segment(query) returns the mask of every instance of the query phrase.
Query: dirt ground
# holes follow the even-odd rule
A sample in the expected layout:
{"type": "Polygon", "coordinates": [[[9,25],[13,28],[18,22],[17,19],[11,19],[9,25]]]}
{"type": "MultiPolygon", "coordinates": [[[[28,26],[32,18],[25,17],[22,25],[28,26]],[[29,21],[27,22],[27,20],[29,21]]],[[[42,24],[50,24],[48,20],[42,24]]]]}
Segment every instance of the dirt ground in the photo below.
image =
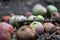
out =
{"type": "Polygon", "coordinates": [[[1,17],[10,13],[10,12],[14,12],[16,14],[23,14],[24,11],[31,11],[33,6],[36,4],[40,3],[41,4],[46,7],[48,5],[47,2],[46,2],[43,0],[13,0],[2,2],[2,0],[0,0],[0,17],[1,17]]]}
{"type": "MultiPolygon", "coordinates": [[[[16,14],[23,14],[24,11],[31,11],[34,5],[39,3],[46,7],[48,6],[46,5],[52,4],[45,1],[47,0],[9,0],[2,2],[2,0],[0,0],[0,17],[1,17],[10,13],[11,12],[15,13],[16,14]]],[[[58,4],[56,3],[58,5],[54,5],[58,7],[59,10],[60,5],[59,7],[59,2],[58,4]]],[[[55,4],[53,3],[52,3],[53,5],[55,4]]]]}

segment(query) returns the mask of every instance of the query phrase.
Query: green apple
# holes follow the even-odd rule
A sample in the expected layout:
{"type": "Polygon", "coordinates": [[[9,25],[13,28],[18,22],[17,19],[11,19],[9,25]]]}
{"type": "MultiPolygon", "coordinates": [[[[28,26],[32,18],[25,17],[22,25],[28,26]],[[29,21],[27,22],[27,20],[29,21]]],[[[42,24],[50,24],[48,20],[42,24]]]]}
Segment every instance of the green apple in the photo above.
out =
{"type": "Polygon", "coordinates": [[[35,16],[37,17],[37,20],[42,21],[44,20],[44,17],[40,15],[35,16]]]}
{"type": "Polygon", "coordinates": [[[51,5],[49,5],[48,4],[47,9],[50,14],[54,12],[57,12],[58,10],[55,6],[51,5]]]}
{"type": "Polygon", "coordinates": [[[35,20],[36,20],[36,16],[32,15],[30,15],[27,19],[26,25],[30,25],[34,19],[35,20]]]}
{"type": "Polygon", "coordinates": [[[42,23],[35,21],[31,23],[30,26],[36,30],[39,34],[44,32],[44,28],[42,24],[42,23]]]}
{"type": "Polygon", "coordinates": [[[33,14],[36,15],[45,15],[47,13],[47,9],[40,4],[36,4],[32,9],[33,14]]]}
{"type": "Polygon", "coordinates": [[[27,20],[36,20],[36,16],[32,15],[28,17],[27,20]]]}
{"type": "Polygon", "coordinates": [[[21,24],[23,24],[22,20],[23,21],[26,20],[26,17],[22,16],[24,15],[21,15],[17,16],[12,16],[9,21],[9,23],[15,26],[17,26],[21,24]]]}

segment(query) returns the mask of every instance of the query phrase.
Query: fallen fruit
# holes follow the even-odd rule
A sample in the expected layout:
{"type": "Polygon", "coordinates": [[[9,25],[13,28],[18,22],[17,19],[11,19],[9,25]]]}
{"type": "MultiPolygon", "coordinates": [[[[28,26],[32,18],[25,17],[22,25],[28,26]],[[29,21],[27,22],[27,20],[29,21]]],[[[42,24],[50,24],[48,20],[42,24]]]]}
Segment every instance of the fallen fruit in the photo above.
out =
{"type": "Polygon", "coordinates": [[[9,22],[10,16],[3,16],[1,20],[4,22],[9,22]]]}
{"type": "Polygon", "coordinates": [[[37,17],[37,20],[42,21],[44,21],[44,17],[40,15],[37,15],[36,19],[37,17]]]}
{"type": "Polygon", "coordinates": [[[60,14],[57,12],[55,12],[51,14],[51,18],[53,18],[57,20],[60,20],[60,14]]]}
{"type": "Polygon", "coordinates": [[[27,20],[36,20],[36,16],[32,15],[28,17],[27,20]]]}
{"type": "Polygon", "coordinates": [[[54,12],[58,12],[58,9],[53,5],[48,5],[47,8],[48,12],[51,14],[54,12]]]}
{"type": "Polygon", "coordinates": [[[11,37],[11,36],[8,32],[0,30],[0,40],[12,40],[11,37]]]}
{"type": "Polygon", "coordinates": [[[13,34],[14,31],[13,26],[5,22],[1,22],[0,25],[0,30],[4,30],[10,33],[11,34],[13,34]]]}
{"type": "Polygon", "coordinates": [[[32,11],[34,15],[46,15],[47,11],[47,9],[40,4],[36,4],[33,8],[32,11]]]}
{"type": "Polygon", "coordinates": [[[42,23],[34,21],[35,22],[33,22],[29,25],[34,28],[37,32],[38,33],[40,34],[44,32],[44,28],[42,24],[42,23]]]}
{"type": "Polygon", "coordinates": [[[26,19],[27,18],[22,15],[15,15],[17,16],[12,16],[9,21],[9,23],[13,25],[14,26],[21,26],[19,25],[24,24],[23,21],[26,20],[26,19]]]}
{"type": "Polygon", "coordinates": [[[18,29],[16,34],[17,40],[33,40],[35,36],[35,30],[29,26],[22,26],[22,27],[18,29]]]}
{"type": "Polygon", "coordinates": [[[54,27],[54,24],[53,24],[49,22],[43,24],[45,31],[46,32],[50,32],[51,28],[54,27]]]}

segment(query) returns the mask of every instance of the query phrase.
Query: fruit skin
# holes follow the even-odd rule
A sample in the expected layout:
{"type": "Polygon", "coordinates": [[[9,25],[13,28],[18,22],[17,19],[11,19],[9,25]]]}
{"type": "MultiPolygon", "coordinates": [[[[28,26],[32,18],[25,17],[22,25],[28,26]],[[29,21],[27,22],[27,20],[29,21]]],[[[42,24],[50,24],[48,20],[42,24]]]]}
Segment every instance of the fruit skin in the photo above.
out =
{"type": "Polygon", "coordinates": [[[1,22],[0,25],[0,30],[4,30],[8,32],[12,35],[14,31],[13,26],[5,22],[1,22]]]}
{"type": "Polygon", "coordinates": [[[14,25],[14,22],[13,24],[15,16],[12,16],[9,21],[10,24],[14,25]]]}
{"type": "Polygon", "coordinates": [[[44,17],[40,15],[35,16],[37,17],[37,20],[42,21],[44,20],[44,17]]]}
{"type": "Polygon", "coordinates": [[[53,12],[57,12],[58,10],[55,6],[51,5],[48,5],[47,8],[48,11],[51,15],[53,12]]]}
{"type": "Polygon", "coordinates": [[[7,31],[1,30],[0,31],[0,40],[11,40],[11,36],[7,31]]]}
{"type": "Polygon", "coordinates": [[[60,35],[60,26],[55,25],[55,26],[51,28],[50,33],[57,32],[55,33],[60,35]]]}
{"type": "Polygon", "coordinates": [[[54,27],[54,24],[53,24],[49,22],[43,24],[45,31],[46,32],[50,32],[51,28],[54,27]]]}
{"type": "Polygon", "coordinates": [[[16,35],[17,39],[20,40],[33,40],[35,36],[35,30],[29,26],[23,26],[17,30],[16,35]]]}
{"type": "Polygon", "coordinates": [[[21,21],[27,20],[25,19],[27,18],[22,15],[14,15],[16,16],[12,16],[9,21],[9,23],[13,25],[14,26],[21,26],[19,25],[23,24],[25,23],[21,21]],[[19,23],[20,22],[22,23],[19,23]]]}
{"type": "Polygon", "coordinates": [[[40,34],[44,32],[44,28],[42,24],[42,23],[35,21],[33,22],[29,25],[37,31],[37,33],[39,33],[40,34]]]}
{"type": "Polygon", "coordinates": [[[1,20],[5,22],[8,22],[10,18],[10,16],[8,14],[7,16],[3,16],[1,20]]]}
{"type": "Polygon", "coordinates": [[[56,32],[56,26],[53,26],[50,31],[49,33],[51,34],[55,32],[56,32]]]}
{"type": "Polygon", "coordinates": [[[23,15],[27,17],[31,16],[33,14],[31,12],[27,11],[26,12],[25,11],[23,15]]]}
{"type": "Polygon", "coordinates": [[[40,4],[36,4],[32,9],[33,14],[36,15],[45,15],[47,13],[47,9],[40,4]]]}
{"type": "Polygon", "coordinates": [[[51,18],[57,18],[60,14],[58,12],[54,12],[51,14],[51,18]]]}
{"type": "Polygon", "coordinates": [[[27,20],[36,20],[36,16],[32,15],[28,17],[27,20]]]}
{"type": "Polygon", "coordinates": [[[53,18],[57,20],[58,22],[60,19],[60,14],[57,12],[55,12],[51,14],[51,18],[53,18]]]}
{"type": "Polygon", "coordinates": [[[27,17],[27,20],[26,25],[30,25],[34,19],[35,20],[36,20],[36,16],[34,15],[29,15],[31,16],[27,17]]]}
{"type": "Polygon", "coordinates": [[[55,31],[59,36],[60,34],[60,26],[56,26],[56,31],[55,31]]]}

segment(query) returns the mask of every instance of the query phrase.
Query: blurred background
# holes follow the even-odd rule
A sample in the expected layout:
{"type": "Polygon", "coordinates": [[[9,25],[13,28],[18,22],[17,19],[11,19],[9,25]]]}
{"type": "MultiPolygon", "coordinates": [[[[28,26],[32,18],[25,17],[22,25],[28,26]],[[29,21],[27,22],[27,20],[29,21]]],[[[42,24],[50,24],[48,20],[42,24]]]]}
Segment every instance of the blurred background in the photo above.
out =
{"type": "Polygon", "coordinates": [[[50,4],[55,5],[58,9],[60,13],[60,1],[58,0],[0,0],[0,17],[1,17],[5,15],[7,15],[11,13],[19,14],[23,14],[24,11],[31,11],[33,6],[38,3],[39,3],[46,7],[46,6],[50,4]]]}

